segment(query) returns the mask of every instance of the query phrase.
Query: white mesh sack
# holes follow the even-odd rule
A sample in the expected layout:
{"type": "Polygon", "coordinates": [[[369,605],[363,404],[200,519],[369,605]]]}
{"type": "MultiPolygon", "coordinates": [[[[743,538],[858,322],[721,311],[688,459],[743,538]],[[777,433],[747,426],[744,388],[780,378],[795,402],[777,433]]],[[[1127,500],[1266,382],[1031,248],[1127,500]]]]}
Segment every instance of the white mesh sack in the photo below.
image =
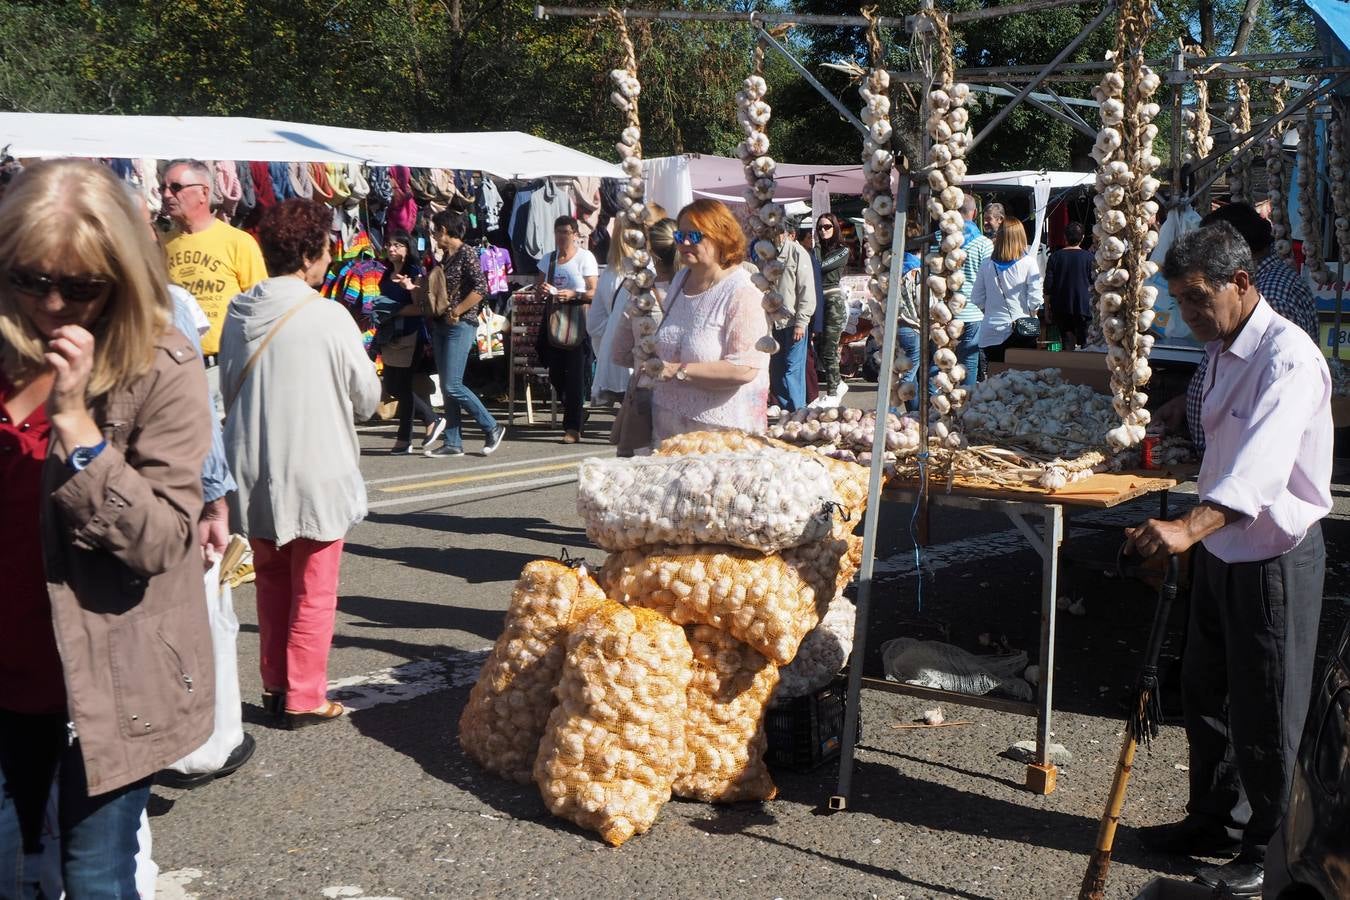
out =
{"type": "Polygon", "coordinates": [[[780,669],[780,680],[775,699],[789,699],[809,695],[829,685],[847,664],[852,651],[856,618],[856,607],[845,597],[841,595],[832,600],[822,621],[803,639],[796,656],[788,665],[780,669]]]}

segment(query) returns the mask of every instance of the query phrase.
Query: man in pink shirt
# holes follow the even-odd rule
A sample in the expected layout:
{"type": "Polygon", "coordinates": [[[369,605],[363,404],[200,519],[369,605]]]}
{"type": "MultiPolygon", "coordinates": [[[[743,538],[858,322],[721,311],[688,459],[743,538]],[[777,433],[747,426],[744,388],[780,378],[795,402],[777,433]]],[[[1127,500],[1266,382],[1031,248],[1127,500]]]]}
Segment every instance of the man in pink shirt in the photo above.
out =
{"type": "Polygon", "coordinates": [[[1266,846],[1285,814],[1295,757],[1309,703],[1322,598],[1325,552],[1319,521],[1331,508],[1332,428],[1329,374],[1325,360],[1309,334],[1276,313],[1253,285],[1254,265],[1249,245],[1230,224],[1219,222],[1184,235],[1167,253],[1162,270],[1185,323],[1205,343],[1208,363],[1201,411],[1207,445],[1198,481],[1200,502],[1186,515],[1171,521],[1152,520],[1126,531],[1127,539],[1142,555],[1177,554],[1195,546],[1190,614],[1182,674],[1184,710],[1190,753],[1190,800],[1183,821],[1142,830],[1141,840],[1152,849],[1192,856],[1233,856],[1233,862],[1201,869],[1196,880],[1211,886],[1226,885],[1232,896],[1261,896],[1266,846]]]}

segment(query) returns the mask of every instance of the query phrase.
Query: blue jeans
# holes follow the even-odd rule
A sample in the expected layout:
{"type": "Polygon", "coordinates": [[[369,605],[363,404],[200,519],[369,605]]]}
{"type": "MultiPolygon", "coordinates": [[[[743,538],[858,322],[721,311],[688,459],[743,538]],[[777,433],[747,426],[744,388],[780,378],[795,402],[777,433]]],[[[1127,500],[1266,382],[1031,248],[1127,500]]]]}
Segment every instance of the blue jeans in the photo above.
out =
{"type": "MultiPolygon", "coordinates": [[[[912,367],[900,376],[900,383],[916,383],[920,358],[920,341],[918,329],[900,325],[897,331],[897,338],[898,344],[910,361],[912,367]]],[[[908,402],[907,407],[910,411],[917,411],[919,406],[917,394],[908,402]]]]}
{"type": "Polygon", "coordinates": [[[800,340],[793,341],[793,326],[773,330],[773,336],[779,345],[779,350],[770,358],[770,392],[776,404],[785,411],[794,411],[806,406],[806,369],[808,342],[805,336],[800,340]]]}
{"type": "Polygon", "coordinates": [[[58,783],[58,821],[61,875],[67,897],[96,900],[136,900],[135,859],[139,823],[150,794],[151,778],[93,797],[88,796],[80,744],[68,742],[65,715],[27,715],[0,711],[0,769],[3,773],[3,792],[0,796],[0,898],[36,898],[40,872],[25,870],[37,862],[42,849],[43,821],[53,781],[58,783]]]}
{"type": "Polygon", "coordinates": [[[477,396],[464,385],[463,378],[470,351],[476,342],[476,325],[462,320],[453,325],[438,322],[434,323],[432,331],[433,350],[444,399],[444,407],[447,425],[444,435],[444,446],[462,450],[461,420],[462,412],[467,412],[489,438],[499,425],[477,396]]]}
{"type": "Polygon", "coordinates": [[[963,386],[969,390],[976,386],[978,377],[980,350],[978,341],[982,322],[965,322],[961,336],[953,349],[960,364],[966,368],[966,378],[963,386]]]}

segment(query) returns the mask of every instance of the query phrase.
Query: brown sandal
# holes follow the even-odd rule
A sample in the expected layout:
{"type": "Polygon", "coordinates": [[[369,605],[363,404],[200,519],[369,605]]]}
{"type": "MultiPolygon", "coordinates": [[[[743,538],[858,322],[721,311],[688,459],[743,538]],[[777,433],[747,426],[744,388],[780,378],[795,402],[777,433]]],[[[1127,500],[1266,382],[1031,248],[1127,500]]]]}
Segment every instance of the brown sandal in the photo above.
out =
{"type": "Polygon", "coordinates": [[[288,728],[292,730],[332,721],[342,717],[346,713],[346,709],[340,702],[328,701],[322,709],[305,712],[295,712],[287,710],[285,714],[288,728]]]}

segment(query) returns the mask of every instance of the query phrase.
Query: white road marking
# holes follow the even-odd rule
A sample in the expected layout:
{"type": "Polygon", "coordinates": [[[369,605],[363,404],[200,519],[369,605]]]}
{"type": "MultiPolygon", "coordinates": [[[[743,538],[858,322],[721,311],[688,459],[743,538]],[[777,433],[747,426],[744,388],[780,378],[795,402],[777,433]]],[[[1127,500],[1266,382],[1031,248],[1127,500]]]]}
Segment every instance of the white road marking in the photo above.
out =
{"type": "Polygon", "coordinates": [[[577,452],[548,455],[510,462],[504,462],[480,466],[476,465],[470,466],[461,465],[453,468],[440,468],[412,474],[385,477],[366,481],[366,486],[373,486],[413,480],[421,478],[432,479],[442,475],[466,474],[511,468],[528,468],[535,464],[564,461],[572,459],[579,459],[589,456],[603,455],[603,448],[577,452]]]}
{"type": "Polygon", "coordinates": [[[362,675],[331,681],[328,686],[329,695],[351,710],[362,710],[381,705],[409,700],[434,692],[474,684],[490,649],[472,651],[458,651],[449,656],[436,659],[417,660],[362,675]]]}
{"type": "Polygon", "coordinates": [[[410,494],[406,496],[380,500],[368,503],[368,509],[380,509],[392,506],[453,499],[484,494],[505,494],[520,490],[561,485],[576,481],[577,475],[573,474],[513,482],[492,484],[469,488],[464,488],[428,494],[410,494]]]}
{"type": "Polygon", "coordinates": [[[204,873],[200,870],[195,868],[185,868],[166,872],[160,872],[156,881],[155,894],[157,900],[199,900],[199,895],[186,890],[187,885],[202,878],[204,873]]]}

